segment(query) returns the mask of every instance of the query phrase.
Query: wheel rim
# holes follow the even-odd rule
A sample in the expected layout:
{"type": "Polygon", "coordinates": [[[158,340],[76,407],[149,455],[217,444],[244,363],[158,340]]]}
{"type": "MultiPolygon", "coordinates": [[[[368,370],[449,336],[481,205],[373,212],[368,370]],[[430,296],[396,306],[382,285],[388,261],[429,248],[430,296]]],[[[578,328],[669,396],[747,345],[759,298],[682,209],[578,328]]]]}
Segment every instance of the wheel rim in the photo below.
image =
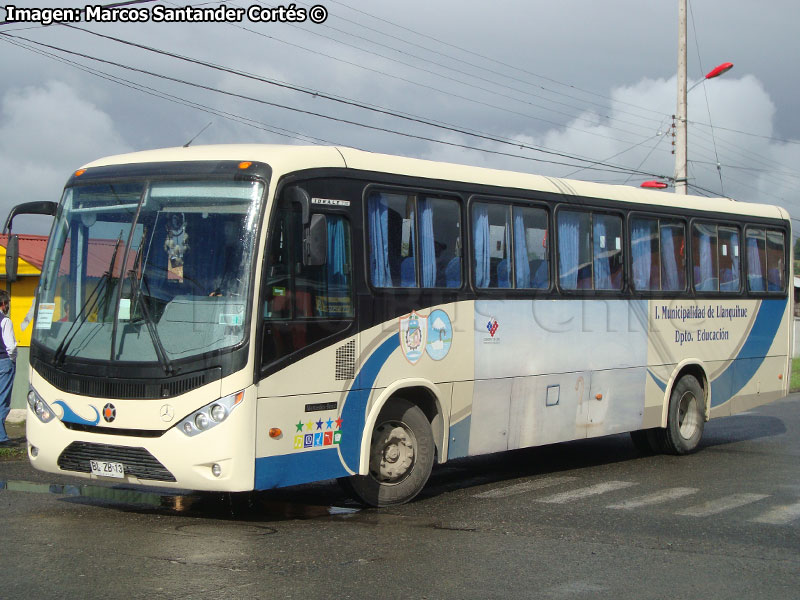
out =
{"type": "Polygon", "coordinates": [[[687,440],[693,437],[699,429],[700,421],[697,399],[692,392],[685,392],[680,400],[678,418],[679,430],[682,437],[687,440]]]}
{"type": "Polygon", "coordinates": [[[374,479],[383,484],[393,485],[401,482],[412,472],[415,460],[417,444],[414,434],[406,424],[396,421],[388,421],[379,425],[373,430],[371,447],[370,464],[370,474],[374,479]]]}

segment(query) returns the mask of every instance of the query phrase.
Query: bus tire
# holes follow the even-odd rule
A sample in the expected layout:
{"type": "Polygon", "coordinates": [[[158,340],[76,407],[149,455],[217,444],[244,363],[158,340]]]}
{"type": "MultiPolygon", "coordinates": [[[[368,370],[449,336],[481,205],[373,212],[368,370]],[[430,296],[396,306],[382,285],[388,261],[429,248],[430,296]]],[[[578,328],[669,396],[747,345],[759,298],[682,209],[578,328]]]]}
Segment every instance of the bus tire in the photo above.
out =
{"type": "Polygon", "coordinates": [[[666,428],[659,430],[658,439],[664,452],[679,455],[687,454],[696,451],[703,433],[705,421],[705,395],[702,387],[696,378],[691,375],[684,375],[675,385],[671,393],[666,428]]]}
{"type": "Polygon", "coordinates": [[[415,497],[424,487],[431,473],[435,455],[435,444],[429,421],[419,407],[403,399],[396,398],[389,401],[381,411],[372,430],[369,455],[369,473],[364,476],[357,475],[349,478],[347,482],[356,496],[369,506],[382,507],[406,503],[415,497]]]}

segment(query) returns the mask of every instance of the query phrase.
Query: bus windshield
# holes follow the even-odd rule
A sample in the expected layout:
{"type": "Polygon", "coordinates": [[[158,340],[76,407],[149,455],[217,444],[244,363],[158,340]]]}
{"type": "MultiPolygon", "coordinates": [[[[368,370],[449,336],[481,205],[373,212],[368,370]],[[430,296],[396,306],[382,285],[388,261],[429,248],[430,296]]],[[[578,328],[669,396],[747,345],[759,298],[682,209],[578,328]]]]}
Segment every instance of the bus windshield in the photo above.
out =
{"type": "Polygon", "coordinates": [[[33,341],[54,352],[56,364],[71,358],[133,362],[160,362],[169,374],[171,361],[232,347],[243,341],[250,308],[252,262],[264,185],[261,181],[195,180],[124,181],[73,186],[66,189],[49,243],[38,294],[37,318],[33,341]]]}

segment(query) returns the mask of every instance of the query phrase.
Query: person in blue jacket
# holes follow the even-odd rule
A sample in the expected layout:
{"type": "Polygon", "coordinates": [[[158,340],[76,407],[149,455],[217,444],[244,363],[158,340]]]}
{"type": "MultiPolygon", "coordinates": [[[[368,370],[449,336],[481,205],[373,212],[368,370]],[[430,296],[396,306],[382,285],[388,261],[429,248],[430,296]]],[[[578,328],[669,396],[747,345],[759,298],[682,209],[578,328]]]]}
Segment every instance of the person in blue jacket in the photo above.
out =
{"type": "Polygon", "coordinates": [[[5,429],[5,421],[10,411],[11,398],[16,366],[17,343],[14,332],[13,324],[8,316],[10,305],[10,296],[8,292],[0,289],[0,425],[0,446],[7,446],[16,445],[9,438],[5,429]]]}

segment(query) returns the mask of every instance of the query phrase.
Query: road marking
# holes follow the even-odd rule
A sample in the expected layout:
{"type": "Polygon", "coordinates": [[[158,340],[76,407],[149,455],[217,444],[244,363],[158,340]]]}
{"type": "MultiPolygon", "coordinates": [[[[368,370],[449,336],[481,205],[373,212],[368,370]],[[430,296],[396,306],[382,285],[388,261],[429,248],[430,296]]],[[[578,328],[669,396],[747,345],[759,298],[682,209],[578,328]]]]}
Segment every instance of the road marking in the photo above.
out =
{"type": "Polygon", "coordinates": [[[699,489],[693,488],[675,487],[677,488],[669,488],[662,491],[630,499],[623,502],[607,506],[607,508],[614,509],[632,509],[656,504],[681,498],[696,493],[699,489]]]}
{"type": "Polygon", "coordinates": [[[778,525],[786,525],[799,518],[800,518],[800,502],[794,504],[779,506],[752,520],[754,522],[778,525]]]}
{"type": "Polygon", "coordinates": [[[676,513],[683,516],[702,517],[716,514],[764,499],[769,496],[765,494],[752,494],[744,493],[742,494],[736,494],[689,507],[676,513]]]}
{"type": "Polygon", "coordinates": [[[535,501],[545,503],[564,503],[625,488],[633,486],[638,484],[632,482],[618,481],[610,481],[591,486],[557,494],[538,499],[535,501]]]}
{"type": "Polygon", "coordinates": [[[503,498],[553,486],[574,481],[578,477],[568,476],[559,477],[553,476],[551,477],[545,477],[523,482],[521,483],[487,491],[474,495],[475,498],[503,498]]]}

